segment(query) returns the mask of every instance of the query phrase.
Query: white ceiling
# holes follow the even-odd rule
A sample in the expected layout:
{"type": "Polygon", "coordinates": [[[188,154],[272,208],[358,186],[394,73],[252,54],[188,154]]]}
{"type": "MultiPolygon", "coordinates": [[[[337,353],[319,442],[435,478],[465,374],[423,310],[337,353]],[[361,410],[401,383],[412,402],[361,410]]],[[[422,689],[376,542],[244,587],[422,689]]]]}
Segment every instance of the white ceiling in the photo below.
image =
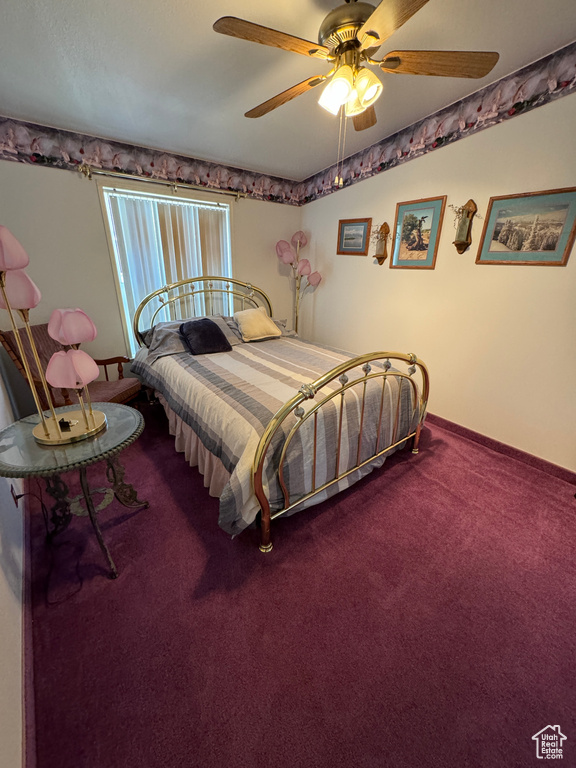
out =
{"type": "MultiPolygon", "coordinates": [[[[299,55],[216,34],[211,27],[220,16],[233,15],[316,42],[322,18],[339,4],[339,0],[89,0],[4,0],[0,14],[0,115],[167,151],[300,181],[336,162],[339,122],[316,104],[320,87],[258,119],[245,119],[244,112],[308,77],[328,71],[328,64],[299,55]]],[[[421,77],[380,73],[385,91],[376,105],[378,125],[360,133],[347,130],[346,155],[353,154],[476,90],[572,42],[576,37],[576,0],[431,0],[389,39],[377,56],[398,49],[493,50],[501,54],[494,71],[481,80],[421,77]]]]}

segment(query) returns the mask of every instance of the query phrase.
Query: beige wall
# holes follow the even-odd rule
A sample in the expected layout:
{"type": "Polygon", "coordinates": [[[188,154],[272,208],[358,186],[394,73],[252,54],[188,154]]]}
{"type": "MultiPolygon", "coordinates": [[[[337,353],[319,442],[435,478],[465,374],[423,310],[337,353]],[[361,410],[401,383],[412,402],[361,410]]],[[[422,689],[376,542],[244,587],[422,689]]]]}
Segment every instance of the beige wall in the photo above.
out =
{"type": "Polygon", "coordinates": [[[275,317],[292,319],[292,299],[291,284],[286,267],[281,267],[276,256],[275,245],[279,239],[290,240],[291,236],[300,229],[301,209],[296,207],[258,201],[241,200],[233,205],[233,225],[234,229],[233,252],[234,276],[241,280],[254,283],[263,289],[271,298],[275,317]]]}
{"type": "Polygon", "coordinates": [[[474,264],[483,221],[474,221],[472,248],[460,256],[452,244],[455,233],[451,213],[447,208],[435,270],[393,270],[376,264],[373,258],[336,255],[338,219],[372,217],[375,224],[387,221],[392,229],[397,202],[446,195],[448,204],[461,205],[472,197],[485,217],[490,196],[495,196],[565,187],[575,184],[576,158],[576,96],[570,96],[465,139],[306,206],[303,210],[303,229],[313,233],[311,253],[326,278],[318,290],[305,329],[318,340],[360,352],[378,348],[415,352],[429,365],[431,376],[430,412],[565,467],[576,470],[576,398],[573,391],[576,378],[576,254],[565,267],[501,266],[474,264]]]}

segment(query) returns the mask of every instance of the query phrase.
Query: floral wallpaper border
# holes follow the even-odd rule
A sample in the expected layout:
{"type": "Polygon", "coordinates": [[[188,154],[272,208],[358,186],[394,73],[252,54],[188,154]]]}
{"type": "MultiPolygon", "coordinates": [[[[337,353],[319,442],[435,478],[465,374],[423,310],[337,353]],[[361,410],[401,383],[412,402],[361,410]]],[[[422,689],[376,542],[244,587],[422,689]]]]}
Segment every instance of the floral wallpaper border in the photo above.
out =
{"type": "MultiPolygon", "coordinates": [[[[0,116],[0,159],[72,170],[85,163],[94,168],[180,183],[189,183],[210,189],[240,192],[251,198],[294,205],[303,205],[339,190],[335,183],[336,165],[299,182],[238,169],[183,156],[51,128],[0,116]]],[[[337,172],[342,178],[344,188],[429,152],[576,91],[576,42],[506,77],[381,141],[347,158],[337,172]]]]}

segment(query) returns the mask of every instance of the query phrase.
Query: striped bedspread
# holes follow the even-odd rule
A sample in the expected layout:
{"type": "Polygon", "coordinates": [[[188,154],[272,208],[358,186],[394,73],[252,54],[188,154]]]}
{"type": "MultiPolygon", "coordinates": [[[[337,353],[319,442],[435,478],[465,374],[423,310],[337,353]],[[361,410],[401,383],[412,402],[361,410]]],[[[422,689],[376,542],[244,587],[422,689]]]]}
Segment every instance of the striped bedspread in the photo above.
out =
{"type": "MultiPolygon", "coordinates": [[[[139,350],[131,369],[143,378],[144,383],[161,393],[169,406],[196,434],[207,449],[219,458],[231,476],[220,498],[219,525],[230,534],[236,535],[255,520],[260,508],[251,486],[252,463],[259,440],[274,414],[295,395],[302,384],[309,383],[354,355],[299,339],[283,337],[262,342],[237,344],[229,352],[194,356],[184,351],[147,361],[147,349],[139,350]]],[[[317,462],[314,477],[315,488],[334,478],[337,460],[340,472],[371,456],[379,438],[380,450],[391,444],[394,418],[400,400],[400,418],[396,436],[397,440],[409,434],[417,424],[418,414],[410,385],[403,380],[401,388],[397,377],[390,377],[385,388],[384,414],[379,436],[377,426],[381,408],[382,383],[369,385],[363,419],[362,441],[358,440],[361,411],[361,385],[354,386],[347,394],[342,422],[340,452],[336,460],[339,428],[338,397],[320,410],[317,428],[317,462]]],[[[288,452],[284,476],[290,490],[292,503],[311,490],[314,437],[310,418],[299,431],[288,452]]],[[[265,486],[273,511],[284,508],[282,493],[277,480],[277,464],[283,438],[295,421],[292,415],[273,443],[272,457],[264,468],[265,486]]],[[[319,502],[350,485],[384,462],[384,455],[368,466],[357,470],[300,507],[319,502]]],[[[357,368],[348,373],[350,380],[363,374],[357,368]]],[[[328,386],[337,391],[340,387],[337,381],[328,386]]],[[[312,407],[316,401],[308,400],[304,407],[312,407]]]]}

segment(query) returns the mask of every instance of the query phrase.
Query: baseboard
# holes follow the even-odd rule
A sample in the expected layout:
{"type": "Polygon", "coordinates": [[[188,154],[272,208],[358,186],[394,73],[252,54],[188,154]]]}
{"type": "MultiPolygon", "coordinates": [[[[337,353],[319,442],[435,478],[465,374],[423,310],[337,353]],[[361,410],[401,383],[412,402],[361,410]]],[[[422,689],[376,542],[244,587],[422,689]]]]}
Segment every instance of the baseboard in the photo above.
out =
{"type": "Polygon", "coordinates": [[[568,469],[503,443],[443,418],[429,413],[426,418],[426,423],[445,429],[482,445],[494,451],[507,456],[573,485],[576,485],[576,473],[568,469]]]}

